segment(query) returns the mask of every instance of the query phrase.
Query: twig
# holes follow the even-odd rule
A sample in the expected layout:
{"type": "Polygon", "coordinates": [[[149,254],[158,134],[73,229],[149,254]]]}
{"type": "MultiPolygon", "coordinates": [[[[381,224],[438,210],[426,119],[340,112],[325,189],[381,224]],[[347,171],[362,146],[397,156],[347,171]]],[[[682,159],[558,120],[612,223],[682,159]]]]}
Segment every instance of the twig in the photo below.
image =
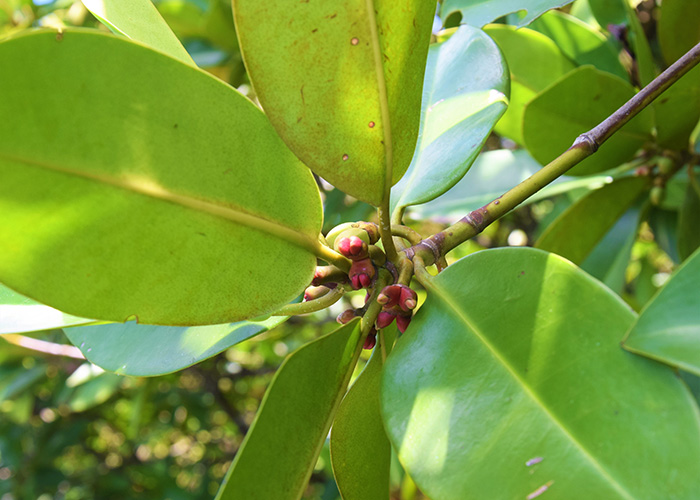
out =
{"type": "Polygon", "coordinates": [[[441,257],[460,244],[477,235],[493,222],[512,210],[528,198],[565,173],[574,166],[597,151],[602,144],[667,89],[700,62],[700,42],[600,124],[577,138],[569,149],[537,172],[498,198],[478,209],[471,212],[451,226],[440,232],[403,251],[411,260],[420,255],[426,265],[433,264],[441,257]]]}

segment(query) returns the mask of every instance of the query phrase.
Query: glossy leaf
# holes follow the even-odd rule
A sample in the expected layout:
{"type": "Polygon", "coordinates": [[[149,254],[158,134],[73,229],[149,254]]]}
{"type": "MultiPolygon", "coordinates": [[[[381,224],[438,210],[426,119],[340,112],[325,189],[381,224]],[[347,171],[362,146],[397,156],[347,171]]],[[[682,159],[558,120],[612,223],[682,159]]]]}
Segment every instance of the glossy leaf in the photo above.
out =
{"type": "Polygon", "coordinates": [[[679,256],[683,261],[690,256],[700,245],[700,178],[695,173],[696,180],[695,185],[689,183],[686,189],[684,201],[679,211],[678,226],[678,248],[679,256]]]}
{"type": "Polygon", "coordinates": [[[5,75],[0,81],[0,115],[11,118],[0,121],[0,263],[0,281],[24,295],[74,315],[123,322],[135,315],[141,323],[180,325],[218,324],[258,316],[292,301],[310,280],[317,258],[301,246],[313,246],[321,227],[321,207],[317,187],[309,171],[289,152],[257,107],[230,87],[199,70],[130,41],[93,31],[33,32],[0,43],[0,55],[5,75]],[[25,102],[32,102],[34,111],[28,114],[25,102]],[[26,54],[32,54],[33,65],[26,65],[26,54]]]}
{"type": "Polygon", "coordinates": [[[606,28],[611,24],[616,25],[626,24],[627,20],[627,11],[624,4],[627,0],[587,0],[591,10],[601,27],[606,28]]]}
{"type": "Polygon", "coordinates": [[[234,13],[238,34],[249,75],[262,105],[275,128],[289,146],[306,165],[336,187],[361,200],[377,206],[408,168],[414,151],[419,127],[421,90],[436,1],[411,0],[402,4],[391,0],[354,0],[342,2],[260,2],[256,0],[234,0],[234,13]],[[270,33],[275,33],[274,44],[270,40],[270,33]]]}
{"type": "Polygon", "coordinates": [[[640,21],[636,11],[627,0],[613,0],[622,3],[627,12],[628,20],[628,38],[634,52],[639,80],[642,86],[646,86],[657,76],[658,72],[652,51],[644,29],[640,21]]]}
{"type": "Polygon", "coordinates": [[[58,329],[70,326],[88,324],[94,322],[93,320],[72,316],[23,296],[4,286],[0,285],[0,334],[25,333],[45,330],[58,329]]]}
{"type": "Polygon", "coordinates": [[[384,338],[384,346],[379,338],[369,361],[342,401],[334,420],[331,435],[330,448],[334,476],[343,500],[387,500],[389,496],[389,477],[391,457],[391,447],[382,424],[379,395],[382,369],[384,365],[383,357],[391,351],[397,334],[396,326],[392,326],[382,331],[384,338]]]}
{"type": "Polygon", "coordinates": [[[120,34],[174,57],[187,64],[194,65],[194,62],[183,46],[161,16],[156,8],[150,0],[82,0],[83,4],[94,16],[114,33],[120,34]]]}
{"type": "MultiPolygon", "coordinates": [[[[589,66],[584,66],[570,73],[540,94],[528,104],[525,111],[523,133],[527,149],[538,162],[547,164],[571,146],[578,136],[596,126],[635,94],[634,89],[627,83],[611,74],[599,71],[589,66]]],[[[600,147],[596,154],[584,160],[568,172],[569,175],[586,175],[603,171],[617,166],[631,159],[639,148],[650,138],[651,116],[648,111],[643,111],[618,131],[600,147]]]]}
{"type": "MultiPolygon", "coordinates": [[[[686,150],[691,133],[700,119],[700,68],[696,67],[685,75],[654,102],[658,141],[662,147],[686,150]]],[[[658,36],[660,47],[667,64],[671,64],[681,57],[688,50],[700,41],[700,0],[668,0],[662,4],[658,26],[658,36]]]]}
{"type": "Polygon", "coordinates": [[[644,211],[635,205],[622,215],[608,231],[579,265],[582,269],[598,279],[616,293],[621,294],[626,283],[625,278],[633,246],[636,240],[641,217],[644,211]]]}
{"type": "Polygon", "coordinates": [[[631,327],[623,343],[624,347],[634,353],[644,355],[700,376],[700,295],[697,290],[700,279],[700,250],[698,250],[681,265],[661,289],[642,311],[638,319],[631,327]]]}
{"type": "Polygon", "coordinates": [[[659,246],[671,259],[676,264],[680,263],[680,258],[677,244],[678,226],[678,212],[673,210],[665,210],[657,207],[653,207],[649,214],[648,223],[654,236],[654,240],[659,246]]]}
{"type": "Polygon", "coordinates": [[[132,322],[70,328],[65,330],[65,334],[74,345],[80,349],[87,359],[99,367],[122,375],[141,376],[156,376],[180,370],[213,356],[232,346],[275,327],[285,321],[287,317],[273,317],[261,322],[245,321],[229,324],[194,327],[176,327],[141,325],[132,322]]]}
{"type": "Polygon", "coordinates": [[[534,498],[539,490],[550,500],[694,498],[700,486],[700,428],[696,406],[684,385],[668,367],[623,352],[619,341],[636,316],[615,294],[562,258],[533,249],[511,248],[477,252],[455,263],[430,281],[427,300],[386,362],[382,385],[382,409],[388,434],[405,468],[427,496],[434,500],[497,498],[517,499],[534,498]],[[651,434],[655,439],[640,439],[651,434]]]}
{"type": "Polygon", "coordinates": [[[648,179],[644,177],[627,177],[616,181],[590,193],[572,205],[549,226],[536,242],[536,247],[562,256],[580,265],[616,222],[648,187],[649,183],[648,179]]]}
{"type": "Polygon", "coordinates": [[[103,373],[74,388],[75,389],[70,395],[66,404],[71,411],[76,412],[81,412],[86,411],[105,402],[116,393],[123,378],[117,375],[110,373],[103,373]]]}
{"type": "Polygon", "coordinates": [[[331,425],[333,417],[346,389],[361,350],[360,321],[353,321],[327,336],[308,344],[292,354],[281,366],[267,391],[257,415],[238,452],[216,497],[217,500],[254,499],[296,500],[301,498],[331,425]]]}
{"type": "Polygon", "coordinates": [[[379,408],[379,388],[386,354],[390,353],[396,339],[397,331],[393,325],[382,331],[384,341],[383,345],[379,336],[371,357],[364,369],[343,399],[333,422],[331,433],[331,459],[336,483],[344,500],[386,500],[389,496],[389,468],[391,464],[391,446],[385,432],[379,408]]]}
{"type": "Polygon", "coordinates": [[[513,26],[493,25],[485,28],[485,32],[496,41],[503,53],[510,71],[511,89],[508,110],[495,126],[495,131],[522,145],[524,141],[522,134],[524,106],[533,99],[538,93],[575,68],[574,64],[568,59],[552,40],[538,32],[526,28],[517,30],[513,26]]]}
{"type": "Polygon", "coordinates": [[[405,176],[392,188],[392,205],[399,208],[427,202],[444,193],[463,177],[477,156],[494,125],[506,110],[508,103],[507,95],[509,91],[507,66],[496,44],[482,30],[462,25],[447,41],[431,46],[428,57],[424,86],[421,116],[421,124],[416,152],[405,176]]]}
{"type": "Polygon", "coordinates": [[[519,28],[525,26],[548,10],[566,5],[573,0],[490,0],[486,1],[480,0],[443,0],[440,12],[441,18],[446,19],[452,13],[458,11],[462,14],[462,23],[474,26],[481,27],[511,13],[524,13],[518,24],[519,28]]]}
{"type": "Polygon", "coordinates": [[[598,31],[572,16],[559,11],[551,11],[546,13],[531,24],[530,28],[547,36],[554,41],[563,53],[579,65],[593,64],[597,69],[611,73],[625,80],[629,80],[629,76],[619,59],[617,49],[598,31]]]}
{"type": "MultiPolygon", "coordinates": [[[[477,159],[466,176],[445,194],[427,204],[411,207],[409,212],[413,218],[436,218],[440,220],[453,222],[462,217],[468,212],[481,207],[504,193],[537,172],[541,167],[525,150],[495,150],[482,153],[477,159]]],[[[579,188],[596,189],[612,181],[613,177],[605,174],[579,178],[564,176],[560,177],[528,199],[523,204],[529,204],[551,196],[579,188]]]]}

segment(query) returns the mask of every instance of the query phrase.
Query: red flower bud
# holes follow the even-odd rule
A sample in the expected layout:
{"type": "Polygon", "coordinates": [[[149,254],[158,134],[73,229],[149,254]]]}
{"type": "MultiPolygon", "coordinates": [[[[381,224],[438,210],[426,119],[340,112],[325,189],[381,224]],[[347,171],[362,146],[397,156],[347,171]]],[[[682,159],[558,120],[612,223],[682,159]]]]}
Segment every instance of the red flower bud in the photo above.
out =
{"type": "Polygon", "coordinates": [[[401,296],[401,289],[399,285],[391,285],[384,287],[377,298],[377,302],[383,305],[385,309],[391,308],[398,304],[401,296]]]}
{"type": "Polygon", "coordinates": [[[375,347],[376,343],[376,333],[370,333],[366,338],[363,347],[363,349],[372,349],[375,347]]]}
{"type": "Polygon", "coordinates": [[[417,305],[417,295],[415,291],[406,286],[402,286],[401,290],[401,294],[399,304],[404,311],[409,311],[414,309],[417,305]]]}
{"type": "Polygon", "coordinates": [[[396,319],[397,326],[398,330],[402,333],[404,333],[408,327],[412,318],[410,315],[406,315],[408,316],[397,316],[396,319]]]}
{"type": "Polygon", "coordinates": [[[366,259],[353,261],[348,274],[354,289],[369,288],[376,273],[374,266],[368,258],[364,258],[366,259]]]}
{"type": "Polygon", "coordinates": [[[366,258],[368,254],[368,246],[362,239],[356,236],[351,236],[349,237],[345,237],[338,239],[337,246],[339,252],[346,257],[352,259],[366,258]]]}
{"type": "Polygon", "coordinates": [[[383,311],[378,314],[376,322],[376,328],[380,329],[388,327],[393,321],[396,316],[393,312],[383,311]]]}

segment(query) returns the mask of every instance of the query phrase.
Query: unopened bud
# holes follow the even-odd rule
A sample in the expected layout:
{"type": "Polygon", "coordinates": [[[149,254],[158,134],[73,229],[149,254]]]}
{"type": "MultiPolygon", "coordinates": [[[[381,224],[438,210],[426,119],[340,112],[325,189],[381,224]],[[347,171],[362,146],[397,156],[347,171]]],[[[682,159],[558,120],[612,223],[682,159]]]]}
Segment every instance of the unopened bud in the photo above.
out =
{"type": "Polygon", "coordinates": [[[366,338],[363,347],[363,349],[372,349],[375,347],[376,343],[376,333],[374,333],[370,332],[366,338]]]}
{"type": "Polygon", "coordinates": [[[338,323],[342,324],[346,324],[356,317],[357,315],[356,311],[353,309],[348,309],[339,314],[337,318],[336,319],[338,323]]]}
{"type": "Polygon", "coordinates": [[[376,322],[376,328],[380,329],[388,327],[393,321],[396,315],[391,312],[383,311],[378,314],[376,322]]]}
{"type": "Polygon", "coordinates": [[[356,236],[352,236],[348,237],[340,237],[336,242],[336,247],[337,251],[346,257],[354,260],[367,258],[368,254],[368,245],[360,238],[356,236]]]}
{"type": "Polygon", "coordinates": [[[305,290],[304,297],[304,301],[308,301],[317,299],[327,294],[330,290],[327,286],[310,286],[305,290]]]}
{"type": "Polygon", "coordinates": [[[376,273],[374,266],[369,259],[365,259],[361,260],[353,261],[348,274],[354,289],[369,288],[376,273]]]}
{"type": "Polygon", "coordinates": [[[398,330],[402,333],[404,333],[408,327],[410,323],[412,318],[410,314],[405,316],[397,316],[396,319],[397,326],[398,330]]]}
{"type": "Polygon", "coordinates": [[[409,311],[413,309],[417,306],[417,295],[415,291],[410,288],[406,286],[402,286],[401,290],[401,294],[399,302],[400,307],[405,311],[409,311]]]}
{"type": "Polygon", "coordinates": [[[374,223],[361,221],[354,224],[354,226],[365,231],[368,235],[370,244],[375,244],[380,238],[380,234],[379,227],[374,223]]]}

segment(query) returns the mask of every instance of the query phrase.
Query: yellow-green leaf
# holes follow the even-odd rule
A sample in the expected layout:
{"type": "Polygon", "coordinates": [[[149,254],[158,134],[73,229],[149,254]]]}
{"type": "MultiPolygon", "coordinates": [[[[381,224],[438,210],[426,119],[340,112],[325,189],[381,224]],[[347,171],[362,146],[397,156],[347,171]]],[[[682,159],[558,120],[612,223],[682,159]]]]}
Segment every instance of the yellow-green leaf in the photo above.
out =
{"type": "Polygon", "coordinates": [[[43,31],[26,33],[0,43],[3,74],[0,85],[0,195],[0,281],[21,294],[76,316],[122,322],[135,315],[141,323],[176,325],[221,324],[262,315],[293,300],[310,280],[317,260],[313,254],[321,226],[321,200],[311,173],[289,151],[257,107],[229,86],[198,69],[127,39],[93,31],[43,31]]]}
{"type": "Polygon", "coordinates": [[[234,0],[234,16],[246,66],[260,102],[280,135],[301,160],[315,172],[340,189],[364,201],[378,206],[387,196],[392,185],[399,180],[410,164],[418,134],[423,76],[435,6],[435,0],[411,0],[404,2],[389,0],[352,0],[333,2],[234,0]]]}

